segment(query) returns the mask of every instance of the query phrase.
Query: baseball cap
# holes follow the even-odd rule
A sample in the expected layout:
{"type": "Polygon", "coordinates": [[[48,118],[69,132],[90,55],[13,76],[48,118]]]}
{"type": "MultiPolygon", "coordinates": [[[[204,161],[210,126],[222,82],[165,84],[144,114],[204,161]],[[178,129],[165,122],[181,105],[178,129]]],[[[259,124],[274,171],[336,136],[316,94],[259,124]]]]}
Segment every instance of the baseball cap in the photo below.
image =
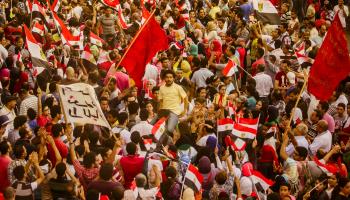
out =
{"type": "Polygon", "coordinates": [[[2,126],[8,124],[10,122],[9,118],[5,115],[1,115],[0,118],[0,126],[2,126]]]}

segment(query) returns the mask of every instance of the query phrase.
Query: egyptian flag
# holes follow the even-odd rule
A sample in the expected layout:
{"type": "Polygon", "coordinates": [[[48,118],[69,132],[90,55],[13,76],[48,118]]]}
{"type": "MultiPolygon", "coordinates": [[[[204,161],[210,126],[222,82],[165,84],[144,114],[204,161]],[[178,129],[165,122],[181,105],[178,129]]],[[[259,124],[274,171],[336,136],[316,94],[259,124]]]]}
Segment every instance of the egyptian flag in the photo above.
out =
{"type": "Polygon", "coordinates": [[[232,140],[231,136],[227,135],[225,138],[225,143],[227,147],[231,147],[233,149],[231,150],[237,151],[241,151],[245,150],[247,143],[243,140],[239,138],[235,138],[237,139],[233,141],[232,140]]]}
{"type": "Polygon", "coordinates": [[[54,22],[56,26],[60,33],[62,42],[64,45],[67,44],[70,46],[77,46],[81,47],[82,45],[81,37],[79,36],[73,36],[72,34],[65,25],[63,21],[59,18],[55,12],[52,12],[54,22]]]}
{"type": "Polygon", "coordinates": [[[48,0],[48,5],[49,5],[51,10],[57,13],[60,7],[61,2],[59,1],[61,0],[54,0],[51,6],[49,1],[51,0],[48,0]]]}
{"type": "Polygon", "coordinates": [[[31,13],[32,11],[32,5],[33,7],[31,0],[26,0],[25,3],[27,9],[27,13],[31,13]]]}
{"type": "Polygon", "coordinates": [[[277,25],[281,24],[280,17],[276,8],[270,1],[266,0],[253,0],[253,7],[255,11],[257,19],[263,23],[267,23],[271,25],[277,25]]]}
{"type": "Polygon", "coordinates": [[[105,42],[105,41],[98,36],[92,32],[90,32],[90,43],[95,45],[99,47],[102,47],[105,42]]]}
{"type": "Polygon", "coordinates": [[[122,29],[127,29],[133,24],[128,24],[126,21],[122,12],[122,9],[119,9],[118,12],[118,20],[120,25],[122,29]]]}
{"type": "Polygon", "coordinates": [[[173,47],[175,47],[177,49],[182,51],[184,49],[184,45],[181,45],[183,44],[179,41],[175,42],[173,42],[169,47],[169,49],[173,47]]]}
{"type": "Polygon", "coordinates": [[[81,54],[81,58],[83,62],[83,65],[89,69],[96,69],[97,67],[97,63],[92,53],[91,52],[90,47],[89,45],[85,45],[85,46],[81,54]]]}
{"type": "Polygon", "coordinates": [[[203,180],[203,176],[199,173],[198,169],[194,166],[195,165],[189,164],[188,170],[186,171],[184,184],[189,187],[196,193],[200,191],[202,186],[203,180]]]}
{"type": "Polygon", "coordinates": [[[222,71],[222,74],[227,77],[233,76],[236,72],[238,72],[237,64],[232,60],[230,58],[228,62],[222,71]]]}
{"type": "Polygon", "coordinates": [[[299,65],[304,66],[302,65],[312,66],[312,65],[314,61],[314,59],[310,58],[309,57],[304,55],[297,52],[295,54],[297,58],[299,65]]]}
{"type": "Polygon", "coordinates": [[[157,140],[159,140],[165,131],[166,129],[165,127],[167,118],[165,117],[163,117],[157,121],[154,125],[151,132],[157,140]]]}
{"type": "Polygon", "coordinates": [[[268,188],[274,184],[274,182],[272,180],[268,179],[262,175],[259,171],[255,170],[252,170],[252,175],[250,177],[255,186],[256,190],[259,192],[265,193],[265,192],[268,188]]]}
{"type": "Polygon", "coordinates": [[[253,139],[255,138],[257,133],[259,120],[259,117],[254,119],[243,118],[239,118],[237,123],[235,123],[233,127],[232,134],[240,138],[253,139]]]}
{"type": "Polygon", "coordinates": [[[226,118],[218,120],[217,125],[218,125],[217,130],[218,132],[231,131],[233,130],[233,126],[234,122],[231,118],[226,118]]]}
{"type": "Polygon", "coordinates": [[[101,0],[101,2],[105,5],[114,9],[117,10],[120,8],[120,4],[119,0],[101,0]]]}
{"type": "Polygon", "coordinates": [[[33,19],[37,18],[42,20],[44,23],[46,27],[50,27],[49,26],[47,22],[45,17],[46,15],[46,14],[44,9],[37,0],[34,0],[32,6],[31,11],[32,17],[33,19]]]}
{"type": "Polygon", "coordinates": [[[154,149],[156,148],[156,144],[155,142],[154,144],[152,139],[143,139],[143,144],[144,142],[145,147],[147,150],[148,152],[151,148],[154,149]]]}
{"type": "Polygon", "coordinates": [[[26,25],[24,25],[24,29],[26,37],[26,45],[30,53],[33,66],[34,67],[43,67],[45,68],[49,66],[47,59],[44,53],[43,52],[41,47],[37,42],[33,36],[31,32],[26,25]]]}
{"type": "Polygon", "coordinates": [[[33,26],[32,29],[32,33],[35,33],[39,35],[39,36],[43,36],[45,31],[44,25],[41,24],[37,21],[36,21],[33,26]]]}

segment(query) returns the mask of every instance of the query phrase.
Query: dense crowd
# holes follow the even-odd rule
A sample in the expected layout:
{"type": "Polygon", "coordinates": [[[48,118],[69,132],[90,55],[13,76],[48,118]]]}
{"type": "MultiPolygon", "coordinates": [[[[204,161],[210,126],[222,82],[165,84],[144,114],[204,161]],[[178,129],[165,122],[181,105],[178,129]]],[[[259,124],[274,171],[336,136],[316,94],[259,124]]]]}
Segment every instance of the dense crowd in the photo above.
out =
{"type": "Polygon", "coordinates": [[[343,28],[347,31],[349,15],[348,0],[269,0],[278,10],[279,25],[270,24],[259,20],[251,0],[119,0],[120,8],[114,9],[94,0],[73,0],[43,1],[5,0],[0,3],[0,88],[1,94],[0,127],[0,199],[30,200],[34,199],[53,200],[84,199],[88,200],[107,199],[144,200],[148,199],[183,200],[199,199],[316,200],[345,200],[350,198],[350,182],[348,171],[350,167],[350,77],[341,82],[328,101],[317,101],[305,88],[310,68],[326,36],[334,17],[338,15],[343,28]],[[168,39],[169,50],[158,52],[146,67],[141,86],[135,84],[125,66],[117,65],[144,22],[144,9],[147,9],[165,31],[168,39]],[[71,123],[67,120],[57,86],[84,82],[92,86],[109,127],[86,124],[71,123]],[[81,48],[65,43],[61,38],[61,31],[54,22],[52,12],[49,8],[51,4],[58,6],[57,13],[74,37],[83,35],[84,52],[88,49],[94,61],[83,59],[81,48]],[[28,50],[23,25],[29,27],[35,39],[39,44],[49,64],[46,68],[36,66],[28,50]],[[242,121],[257,121],[257,127],[251,124],[244,128],[250,133],[235,134],[242,121]],[[44,17],[34,16],[34,4],[43,6],[44,17]],[[103,45],[93,42],[91,33],[103,40],[103,45]],[[193,179],[187,178],[189,173],[194,173],[193,179]],[[300,63],[299,55],[306,59],[300,63]],[[107,73],[113,68],[115,72],[107,73]]]}

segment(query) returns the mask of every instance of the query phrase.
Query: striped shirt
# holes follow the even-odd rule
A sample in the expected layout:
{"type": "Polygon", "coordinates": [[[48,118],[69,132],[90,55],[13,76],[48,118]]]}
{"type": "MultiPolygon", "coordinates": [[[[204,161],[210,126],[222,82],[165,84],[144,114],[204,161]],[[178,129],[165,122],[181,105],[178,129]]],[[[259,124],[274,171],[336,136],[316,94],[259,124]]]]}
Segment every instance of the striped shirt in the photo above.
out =
{"type": "Polygon", "coordinates": [[[36,96],[32,95],[31,95],[27,97],[21,102],[20,106],[19,115],[27,115],[27,110],[30,108],[34,109],[36,112],[37,114],[38,112],[38,98],[36,96]]]}

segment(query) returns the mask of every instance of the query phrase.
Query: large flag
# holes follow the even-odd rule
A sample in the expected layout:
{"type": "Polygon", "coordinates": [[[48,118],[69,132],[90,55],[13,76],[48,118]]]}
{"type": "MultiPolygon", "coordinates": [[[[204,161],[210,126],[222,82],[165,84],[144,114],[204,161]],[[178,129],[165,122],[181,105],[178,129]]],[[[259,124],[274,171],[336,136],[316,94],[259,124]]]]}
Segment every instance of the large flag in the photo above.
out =
{"type": "Polygon", "coordinates": [[[97,67],[97,63],[92,53],[91,52],[89,45],[85,45],[85,46],[82,53],[81,54],[81,58],[84,66],[88,69],[95,69],[97,67]]]}
{"type": "Polygon", "coordinates": [[[116,10],[118,10],[120,6],[120,4],[119,0],[101,0],[101,1],[103,4],[116,10]]]}
{"type": "Polygon", "coordinates": [[[314,63],[311,68],[309,77],[308,82],[308,91],[315,96],[318,100],[328,100],[331,96],[341,80],[342,80],[348,76],[350,72],[350,61],[349,54],[346,37],[340,21],[339,14],[336,14],[333,22],[328,31],[324,41],[321,46],[316,56],[314,63]]]}
{"type": "Polygon", "coordinates": [[[166,117],[162,117],[162,118],[157,121],[159,122],[156,122],[156,125],[155,123],[152,129],[151,132],[157,140],[159,140],[165,131],[166,129],[165,127],[167,118],[166,117]]]}
{"type": "MultiPolygon", "coordinates": [[[[72,34],[65,25],[64,23],[58,16],[55,12],[52,12],[54,22],[56,26],[60,33],[62,42],[64,45],[67,44],[71,46],[77,46],[81,47],[82,45],[82,42],[80,36],[73,36],[72,34]]],[[[81,49],[83,48],[79,48],[81,49]]]]}
{"type": "Polygon", "coordinates": [[[240,118],[239,118],[237,123],[235,123],[232,132],[232,134],[240,138],[253,139],[256,137],[257,132],[258,128],[259,118],[254,119],[240,118]]]}
{"type": "MultiPolygon", "coordinates": [[[[153,16],[151,16],[142,27],[136,35],[132,42],[129,46],[125,55],[124,56],[123,60],[121,60],[120,65],[124,67],[128,73],[130,77],[134,80],[135,84],[140,88],[142,87],[142,79],[144,75],[146,65],[148,64],[158,51],[164,50],[168,49],[168,41],[167,36],[164,30],[162,29],[153,16]]],[[[112,74],[109,72],[107,76],[112,74]]]]}
{"type": "Polygon", "coordinates": [[[34,67],[49,67],[48,62],[46,57],[42,50],[41,46],[38,44],[31,32],[26,25],[24,25],[24,29],[26,37],[26,45],[30,53],[33,66],[34,67]]]}
{"type": "Polygon", "coordinates": [[[203,181],[203,176],[199,173],[198,169],[194,166],[195,165],[189,164],[188,170],[186,171],[184,184],[189,187],[195,192],[199,192],[201,189],[203,181]]]}
{"type": "Polygon", "coordinates": [[[255,13],[258,20],[264,23],[266,23],[272,25],[277,25],[281,24],[280,17],[276,8],[269,0],[253,0],[253,7],[256,12],[255,13]]]}
{"type": "Polygon", "coordinates": [[[76,83],[69,85],[58,85],[58,90],[62,104],[64,113],[65,111],[65,116],[67,116],[67,120],[72,123],[76,123],[85,124],[87,123],[106,127],[110,129],[110,126],[104,115],[99,103],[94,89],[91,85],[83,83],[76,83]]]}

